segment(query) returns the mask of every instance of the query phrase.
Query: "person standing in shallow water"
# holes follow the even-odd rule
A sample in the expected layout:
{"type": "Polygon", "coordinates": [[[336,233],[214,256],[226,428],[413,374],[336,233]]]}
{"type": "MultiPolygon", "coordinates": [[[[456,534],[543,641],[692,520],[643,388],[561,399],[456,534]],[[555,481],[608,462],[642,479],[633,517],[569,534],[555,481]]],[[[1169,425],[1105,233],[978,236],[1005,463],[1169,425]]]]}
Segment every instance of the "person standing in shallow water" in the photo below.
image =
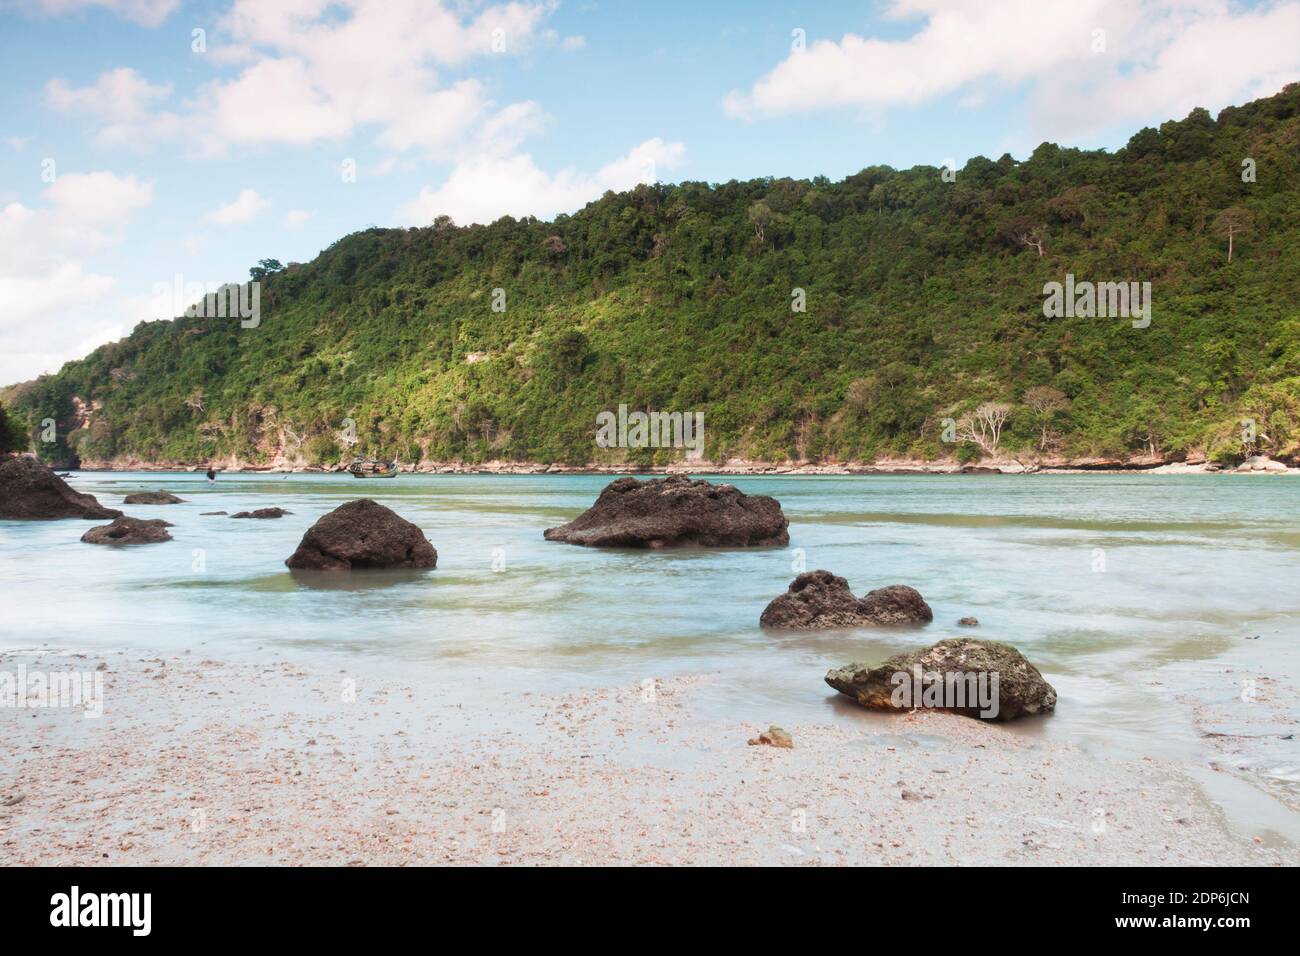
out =
{"type": "Polygon", "coordinates": [[[215,470],[210,466],[206,473],[206,476],[209,481],[214,481],[216,476],[215,470]]]}

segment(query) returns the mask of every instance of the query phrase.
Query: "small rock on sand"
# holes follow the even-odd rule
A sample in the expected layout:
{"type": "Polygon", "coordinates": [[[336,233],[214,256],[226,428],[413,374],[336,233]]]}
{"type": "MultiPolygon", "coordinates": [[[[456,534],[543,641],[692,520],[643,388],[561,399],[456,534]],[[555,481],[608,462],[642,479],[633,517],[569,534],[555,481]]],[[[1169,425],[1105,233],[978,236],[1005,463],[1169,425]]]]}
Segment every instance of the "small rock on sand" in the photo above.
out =
{"type": "Polygon", "coordinates": [[[756,738],[748,739],[748,745],[768,745],[780,748],[793,749],[793,742],[791,737],[783,728],[773,725],[763,732],[756,738]]]}
{"type": "Polygon", "coordinates": [[[896,655],[874,668],[864,664],[851,664],[829,671],[824,680],[831,687],[871,709],[904,710],[926,707],[994,720],[1009,720],[1021,715],[1047,714],[1054,710],[1057,699],[1056,691],[1015,647],[1006,643],[953,637],[917,651],[896,655]],[[980,701],[981,692],[989,699],[980,701]]]}

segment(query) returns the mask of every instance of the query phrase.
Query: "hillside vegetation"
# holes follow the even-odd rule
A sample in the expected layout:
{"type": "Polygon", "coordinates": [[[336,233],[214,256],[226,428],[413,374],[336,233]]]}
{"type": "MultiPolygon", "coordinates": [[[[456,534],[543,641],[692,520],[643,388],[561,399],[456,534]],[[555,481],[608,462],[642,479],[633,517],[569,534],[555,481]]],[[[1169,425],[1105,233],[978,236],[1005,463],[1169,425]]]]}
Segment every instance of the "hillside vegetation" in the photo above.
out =
{"type": "Polygon", "coordinates": [[[624,403],[631,409],[705,413],[706,459],[866,461],[888,457],[1207,455],[1230,460],[1257,450],[1293,460],[1300,449],[1300,84],[1274,97],[1141,130],[1117,154],[1040,145],[1027,160],[974,158],[952,180],[935,167],[869,167],[841,182],[784,179],[646,186],[604,198],[553,222],[505,218],[487,226],[457,227],[444,217],[426,228],[366,230],[341,239],[308,264],[263,263],[260,325],[244,329],[236,318],[153,321],[50,376],[6,389],[4,402],[35,438],[44,418],[58,421],[57,442],[35,442],[45,457],[105,461],[295,460],[328,465],[356,453],[435,461],[661,462],[682,457],[679,449],[597,449],[596,414],[624,403]],[[1043,317],[1044,285],[1071,273],[1080,281],[1151,282],[1151,325],[1136,329],[1127,318],[1043,317]],[[967,415],[979,407],[1006,422],[995,447],[967,415]]]}

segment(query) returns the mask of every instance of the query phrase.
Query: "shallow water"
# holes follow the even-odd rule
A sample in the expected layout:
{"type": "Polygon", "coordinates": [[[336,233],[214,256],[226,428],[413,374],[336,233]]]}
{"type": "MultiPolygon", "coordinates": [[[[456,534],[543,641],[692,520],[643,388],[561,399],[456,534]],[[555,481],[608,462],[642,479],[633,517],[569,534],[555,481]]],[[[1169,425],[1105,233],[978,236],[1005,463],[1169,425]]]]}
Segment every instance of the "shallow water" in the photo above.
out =
{"type": "MultiPolygon", "coordinates": [[[[691,673],[716,673],[699,698],[704,714],[760,722],[876,720],[823,685],[825,670],[852,660],[878,661],[889,654],[960,633],[1011,641],[1043,671],[1061,695],[1055,717],[1014,724],[1021,733],[1071,741],[1098,752],[1163,756],[1202,766],[1207,758],[1178,693],[1235,698],[1244,675],[1279,675],[1293,696],[1300,668],[1300,483],[1291,477],[1114,475],[789,477],[718,479],[780,500],[791,523],[790,547],[747,550],[608,551],[544,541],[542,530],[570,519],[592,502],[609,476],[403,476],[362,483],[348,476],[223,474],[212,484],[200,474],[84,473],[70,483],[115,508],[132,491],[166,488],[188,500],[179,505],[126,507],[127,514],[173,521],[171,543],[122,549],[84,545],[78,538],[94,522],[0,522],[1,647],[133,647],[233,655],[342,653],[391,660],[426,658],[449,682],[490,671],[501,690],[553,691],[691,673]],[[358,574],[317,580],[294,578],[282,564],[311,522],[343,501],[372,496],[421,526],[440,554],[434,572],[358,574]],[[764,632],[756,624],[765,603],[786,588],[802,557],[807,569],[825,568],[847,578],[857,594],[893,582],[917,586],[936,612],[929,627],[811,634],[764,632]],[[200,512],[249,510],[273,504],[294,512],[280,520],[233,520],[200,512]],[[957,618],[978,616],[979,630],[958,629],[957,618]]],[[[1297,742],[1274,742],[1250,767],[1275,786],[1297,786],[1297,742]]]]}

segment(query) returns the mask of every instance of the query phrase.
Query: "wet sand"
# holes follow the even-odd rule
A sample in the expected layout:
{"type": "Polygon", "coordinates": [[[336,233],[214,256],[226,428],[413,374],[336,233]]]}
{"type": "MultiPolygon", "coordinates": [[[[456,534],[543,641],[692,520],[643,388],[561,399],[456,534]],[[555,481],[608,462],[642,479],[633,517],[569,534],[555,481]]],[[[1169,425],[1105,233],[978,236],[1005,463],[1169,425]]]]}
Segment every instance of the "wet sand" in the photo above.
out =
{"type": "Polygon", "coordinates": [[[781,715],[756,713],[750,723],[702,717],[692,705],[698,690],[725,679],[715,673],[567,694],[501,693],[491,674],[453,684],[436,679],[435,665],[227,660],[203,659],[199,653],[145,657],[136,652],[78,655],[28,652],[0,656],[0,670],[104,670],[104,715],[87,720],[78,709],[0,709],[0,862],[7,865],[244,864],[302,865],[537,864],[840,864],[1295,865],[1300,859],[1293,843],[1248,837],[1232,827],[1186,767],[1159,759],[1106,757],[959,716],[929,712],[892,717],[860,727],[834,723],[783,724],[794,738],[793,750],[746,744],[781,715]]]}

